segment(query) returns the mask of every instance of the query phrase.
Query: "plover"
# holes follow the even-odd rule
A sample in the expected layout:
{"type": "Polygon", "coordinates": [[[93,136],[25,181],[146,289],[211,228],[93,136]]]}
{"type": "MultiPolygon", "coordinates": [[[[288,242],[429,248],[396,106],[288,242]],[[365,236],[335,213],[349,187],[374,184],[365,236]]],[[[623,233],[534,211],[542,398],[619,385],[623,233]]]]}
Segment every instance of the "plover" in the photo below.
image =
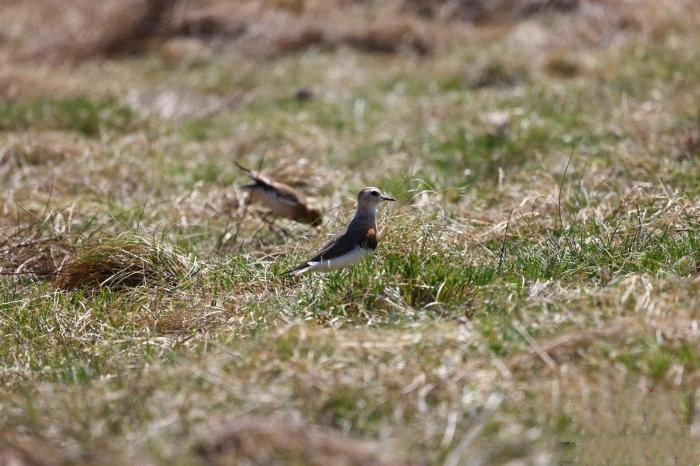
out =
{"type": "Polygon", "coordinates": [[[249,192],[251,202],[259,202],[265,205],[274,215],[291,219],[296,221],[314,226],[319,226],[322,222],[322,216],[319,209],[310,205],[304,195],[292,187],[280,182],[274,180],[269,177],[252,171],[234,160],[234,163],[249,177],[255,182],[251,184],[240,187],[249,192]]]}
{"type": "Polygon", "coordinates": [[[287,272],[296,275],[308,272],[325,272],[349,266],[358,262],[367,254],[373,252],[377,245],[376,214],[377,205],[384,201],[395,201],[395,199],[382,193],[378,188],[369,187],[363,189],[358,195],[357,211],[344,232],[327,243],[320,252],[310,259],[287,272]]]}

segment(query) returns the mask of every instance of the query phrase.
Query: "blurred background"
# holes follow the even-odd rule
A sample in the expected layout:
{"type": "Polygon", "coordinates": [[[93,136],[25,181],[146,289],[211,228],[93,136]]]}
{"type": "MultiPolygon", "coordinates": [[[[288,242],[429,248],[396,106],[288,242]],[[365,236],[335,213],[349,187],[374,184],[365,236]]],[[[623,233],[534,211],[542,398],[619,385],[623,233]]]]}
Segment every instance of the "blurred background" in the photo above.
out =
{"type": "Polygon", "coordinates": [[[86,464],[278,465],[559,465],[561,441],[574,438],[569,408],[586,389],[579,425],[590,439],[612,424],[636,433],[638,413],[615,417],[622,398],[631,414],[655,390],[676,390],[674,434],[630,449],[581,441],[563,454],[576,464],[696,464],[700,383],[700,314],[700,0],[0,0],[0,273],[0,348],[0,466],[86,464]],[[280,273],[317,249],[348,222],[359,189],[376,185],[399,200],[379,212],[380,244],[372,261],[337,275],[289,280],[280,273]],[[323,225],[315,229],[283,219],[273,231],[237,186],[248,181],[234,160],[296,187],[325,212],[323,225]],[[125,278],[118,287],[104,286],[115,276],[125,278]],[[614,399],[611,387],[631,388],[614,399]],[[593,394],[609,402],[596,409],[593,394]]]}
{"type": "MultiPolygon", "coordinates": [[[[239,176],[226,157],[257,165],[265,153],[271,169],[312,195],[333,196],[340,177],[354,189],[384,181],[386,189],[406,190],[406,174],[416,175],[453,202],[463,187],[478,188],[477,181],[498,181],[530,164],[552,171],[545,161],[553,150],[608,154],[616,148],[594,143],[597,137],[610,142],[624,134],[635,134],[656,148],[673,139],[673,153],[694,150],[698,124],[669,117],[660,125],[648,118],[656,112],[647,106],[684,100],[677,88],[666,90],[658,83],[686,88],[695,83],[698,6],[693,0],[331,0],[213,0],[3,1],[0,10],[0,126],[10,138],[3,165],[37,157],[44,161],[24,164],[24,176],[11,178],[21,183],[26,208],[45,205],[52,182],[54,200],[87,201],[69,188],[73,182],[100,188],[100,192],[133,206],[143,201],[144,189],[122,183],[162,186],[165,174],[180,189],[200,182],[199,191],[219,211],[237,203],[220,205],[226,191],[218,191],[239,176]],[[96,162],[100,151],[85,149],[97,136],[122,149],[117,178],[103,176],[106,165],[96,162]],[[169,155],[141,158],[142,169],[130,170],[131,153],[155,147],[169,155]],[[361,181],[368,166],[356,165],[374,154],[372,180],[361,181]],[[649,101],[637,111],[628,103],[649,101]],[[86,179],[75,180],[78,172],[91,173],[86,179]],[[72,134],[89,136],[76,144],[72,134]],[[24,130],[40,131],[28,140],[24,130]]],[[[1,219],[11,214],[9,204],[0,204],[1,219]]],[[[152,194],[166,203],[173,201],[163,192],[152,194]]],[[[683,112],[694,120],[694,109],[683,112]]]]}

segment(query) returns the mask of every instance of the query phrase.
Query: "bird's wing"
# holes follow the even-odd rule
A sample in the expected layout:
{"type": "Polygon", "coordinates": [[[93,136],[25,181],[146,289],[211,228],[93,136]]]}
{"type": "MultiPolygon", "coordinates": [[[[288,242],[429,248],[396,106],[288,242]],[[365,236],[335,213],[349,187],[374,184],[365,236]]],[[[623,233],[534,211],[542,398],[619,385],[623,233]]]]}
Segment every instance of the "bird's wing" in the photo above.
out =
{"type": "Polygon", "coordinates": [[[351,226],[342,234],[335,237],[326,244],[320,252],[306,262],[317,262],[321,260],[329,260],[343,255],[358,247],[374,249],[377,243],[376,238],[376,230],[372,227],[353,227],[351,226]]]}
{"type": "Polygon", "coordinates": [[[296,190],[285,184],[278,182],[273,181],[270,185],[275,192],[275,194],[280,202],[286,203],[290,205],[295,205],[305,204],[305,199],[303,195],[296,190]]]}
{"type": "Polygon", "coordinates": [[[266,176],[256,172],[254,172],[240,164],[239,162],[234,161],[237,167],[243,171],[250,178],[255,181],[255,184],[242,186],[245,188],[259,188],[264,189],[273,193],[278,201],[291,205],[296,205],[303,203],[304,199],[297,191],[283,183],[278,182],[266,176]]]}
{"type": "Polygon", "coordinates": [[[323,260],[329,260],[343,255],[349,252],[358,246],[359,246],[359,236],[357,237],[353,234],[351,234],[351,231],[357,231],[348,229],[342,234],[336,236],[327,243],[324,246],[321,251],[311,258],[305,261],[293,268],[287,271],[286,274],[291,274],[306,268],[311,263],[323,260]]]}
{"type": "Polygon", "coordinates": [[[322,250],[310,259],[287,271],[287,274],[293,273],[299,271],[308,267],[310,263],[325,260],[330,260],[342,256],[358,247],[368,248],[372,250],[376,248],[377,242],[376,230],[374,226],[355,226],[351,224],[346,231],[330,240],[322,249],[322,250]]]}

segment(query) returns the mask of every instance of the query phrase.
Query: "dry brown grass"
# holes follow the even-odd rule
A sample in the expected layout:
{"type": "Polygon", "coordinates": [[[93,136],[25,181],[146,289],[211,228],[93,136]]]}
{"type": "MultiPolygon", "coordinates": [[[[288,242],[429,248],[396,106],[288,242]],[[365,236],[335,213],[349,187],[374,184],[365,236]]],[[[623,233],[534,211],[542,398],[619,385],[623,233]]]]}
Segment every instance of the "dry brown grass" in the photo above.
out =
{"type": "Polygon", "coordinates": [[[537,14],[556,12],[571,12],[576,10],[581,2],[576,0],[469,0],[404,0],[402,3],[404,8],[418,15],[453,21],[464,21],[481,23],[512,20],[537,14]]]}
{"type": "Polygon", "coordinates": [[[347,45],[371,52],[392,53],[407,51],[422,54],[429,52],[433,45],[433,39],[428,33],[425,26],[411,17],[381,14],[370,22],[354,8],[334,8],[330,5],[319,4],[306,6],[299,11],[273,5],[256,5],[252,1],[245,6],[215,2],[200,9],[194,8],[191,14],[184,14],[184,25],[177,28],[181,32],[205,37],[234,36],[239,46],[253,55],[276,56],[300,51],[315,45],[329,47],[347,45]]]}
{"type": "Polygon", "coordinates": [[[372,52],[397,53],[403,50],[412,51],[422,55],[430,52],[433,46],[432,40],[418,22],[407,19],[371,24],[365,28],[348,32],[341,39],[341,43],[347,43],[353,46],[372,52]]]}
{"type": "Polygon", "coordinates": [[[537,366],[549,366],[549,369],[556,369],[557,365],[564,363],[574,364],[585,356],[585,352],[593,345],[603,343],[608,340],[623,341],[627,335],[633,331],[632,327],[620,324],[610,327],[606,327],[582,331],[578,330],[569,334],[561,335],[550,341],[540,342],[531,341],[530,353],[516,356],[507,364],[511,371],[521,371],[525,373],[532,373],[537,372],[537,366]]]}
{"type": "Polygon", "coordinates": [[[0,466],[43,466],[47,464],[42,462],[35,461],[30,453],[23,450],[14,445],[3,442],[0,445],[0,466]]]}
{"type": "MultiPolygon", "coordinates": [[[[618,32],[629,27],[644,27],[641,23],[647,15],[638,13],[640,9],[649,8],[645,3],[633,6],[605,0],[565,0],[495,1],[393,1],[379,6],[371,3],[366,6],[352,2],[296,2],[291,6],[284,2],[272,2],[259,0],[242,2],[159,0],[130,0],[126,2],[104,1],[98,6],[88,1],[73,2],[71,9],[63,9],[57,1],[42,2],[33,0],[13,7],[0,16],[0,22],[13,23],[10,56],[56,62],[85,60],[89,58],[142,51],[149,42],[167,40],[177,36],[186,36],[202,38],[225,38],[236,43],[237,47],[255,56],[274,56],[296,52],[315,45],[336,47],[345,44],[368,51],[387,53],[407,51],[423,54],[430,52],[438,41],[452,43],[461,40],[461,34],[447,33],[434,20],[463,20],[489,24],[517,24],[518,20],[545,13],[558,12],[574,13],[571,31],[561,30],[564,35],[574,35],[576,40],[598,43],[610,43],[618,32]],[[40,31],[28,43],[22,31],[38,27],[40,31]],[[50,23],[50,28],[40,27],[50,23]]],[[[526,41],[538,40],[533,36],[526,41]]]]}
{"type": "Polygon", "coordinates": [[[79,158],[88,149],[83,141],[73,141],[67,138],[64,132],[57,131],[32,131],[32,132],[19,135],[9,135],[0,148],[0,171],[14,169],[21,170],[25,168],[30,169],[37,166],[48,166],[57,165],[67,160],[79,158]]]}
{"type": "Polygon", "coordinates": [[[18,58],[57,62],[70,61],[79,61],[98,56],[104,56],[137,51],[143,47],[144,41],[168,34],[168,20],[177,0],[131,0],[126,2],[103,2],[96,6],[93,2],[73,2],[70,9],[63,8],[62,2],[50,1],[24,5],[18,8],[18,14],[25,16],[28,24],[49,22],[52,26],[50,32],[44,29],[43,33],[52,35],[51,46],[47,47],[43,44],[48,39],[41,34],[20,53],[18,58]]]}
{"type": "Polygon", "coordinates": [[[312,45],[335,46],[345,44],[370,51],[389,52],[404,50],[426,53],[431,48],[430,39],[414,22],[404,19],[383,18],[368,25],[352,8],[348,11],[358,24],[348,29],[344,14],[326,5],[306,6],[301,12],[268,2],[183,2],[176,0],[131,0],[127,2],[104,2],[97,6],[92,2],[74,2],[69,10],[60,8],[59,2],[29,2],[14,8],[14,14],[8,13],[5,21],[18,21],[26,29],[48,23],[52,26],[10,53],[22,61],[28,58],[45,62],[82,61],[87,59],[141,51],[150,42],[184,35],[204,38],[225,37],[236,40],[242,48],[252,54],[277,55],[303,50],[312,45]]]}
{"type": "Polygon", "coordinates": [[[74,251],[74,247],[66,236],[53,232],[47,236],[44,231],[45,225],[40,223],[33,225],[0,229],[0,275],[18,276],[29,276],[44,279],[52,279],[72,256],[74,251]]]}
{"type": "Polygon", "coordinates": [[[149,239],[137,236],[131,236],[109,240],[105,240],[93,245],[83,245],[73,260],[65,264],[60,270],[55,281],[57,287],[66,290],[108,287],[114,289],[147,285],[175,286],[182,280],[191,276],[197,271],[197,264],[181,253],[153,238],[149,239]]]}
{"type": "Polygon", "coordinates": [[[347,466],[356,465],[381,466],[408,466],[413,463],[386,459],[386,455],[375,445],[366,441],[360,441],[330,430],[273,418],[240,417],[226,422],[217,428],[208,430],[207,438],[196,447],[206,464],[215,465],[266,464],[273,464],[281,461],[285,464],[302,464],[312,466],[347,466]]]}

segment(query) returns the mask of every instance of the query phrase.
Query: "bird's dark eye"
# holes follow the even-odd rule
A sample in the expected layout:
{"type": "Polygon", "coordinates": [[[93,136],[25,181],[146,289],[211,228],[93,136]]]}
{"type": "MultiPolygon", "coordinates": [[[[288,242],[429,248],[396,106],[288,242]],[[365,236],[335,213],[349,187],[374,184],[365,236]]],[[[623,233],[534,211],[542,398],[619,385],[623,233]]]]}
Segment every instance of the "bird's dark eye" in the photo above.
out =
{"type": "Polygon", "coordinates": [[[375,197],[379,196],[379,192],[377,191],[373,191],[372,190],[371,195],[375,197]]]}

